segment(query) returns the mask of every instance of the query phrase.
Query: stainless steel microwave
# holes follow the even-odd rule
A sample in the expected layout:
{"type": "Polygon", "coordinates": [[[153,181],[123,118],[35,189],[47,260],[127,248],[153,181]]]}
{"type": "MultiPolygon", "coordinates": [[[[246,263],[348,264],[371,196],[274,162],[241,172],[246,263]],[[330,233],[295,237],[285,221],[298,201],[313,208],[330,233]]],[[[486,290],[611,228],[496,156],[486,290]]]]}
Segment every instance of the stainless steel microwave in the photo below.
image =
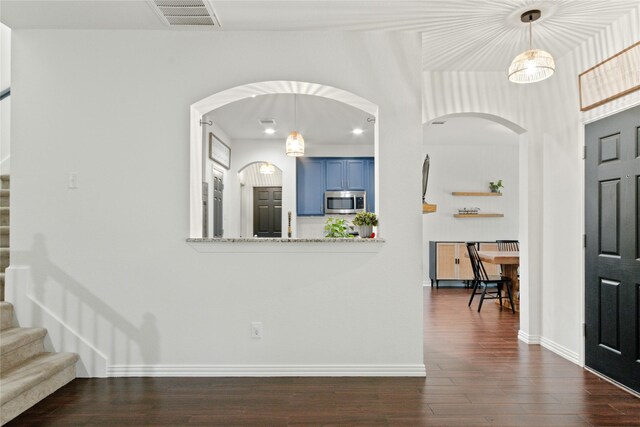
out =
{"type": "Polygon", "coordinates": [[[327,191],[325,194],[324,210],[325,214],[353,214],[367,210],[366,209],[366,191],[327,191]]]}

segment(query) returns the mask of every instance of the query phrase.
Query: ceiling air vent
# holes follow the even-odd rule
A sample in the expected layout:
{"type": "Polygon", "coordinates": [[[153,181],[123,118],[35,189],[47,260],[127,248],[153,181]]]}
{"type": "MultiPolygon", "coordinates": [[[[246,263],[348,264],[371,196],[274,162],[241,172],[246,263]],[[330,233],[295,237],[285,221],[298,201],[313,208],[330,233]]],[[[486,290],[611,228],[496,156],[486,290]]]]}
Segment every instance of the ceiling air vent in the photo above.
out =
{"type": "Polygon", "coordinates": [[[260,119],[259,122],[262,125],[275,125],[276,123],[275,119],[260,119]]]}
{"type": "Polygon", "coordinates": [[[219,22],[207,0],[151,0],[151,4],[156,12],[166,24],[172,27],[195,28],[216,28],[220,26],[219,22]]]}

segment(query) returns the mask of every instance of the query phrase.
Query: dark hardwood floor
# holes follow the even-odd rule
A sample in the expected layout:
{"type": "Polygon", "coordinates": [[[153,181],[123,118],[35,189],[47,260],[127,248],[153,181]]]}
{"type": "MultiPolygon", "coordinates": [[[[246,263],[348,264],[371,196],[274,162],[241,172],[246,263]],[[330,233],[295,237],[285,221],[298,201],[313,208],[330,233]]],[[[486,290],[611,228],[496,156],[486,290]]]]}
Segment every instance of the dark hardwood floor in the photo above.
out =
{"type": "Polygon", "coordinates": [[[14,420],[10,426],[179,425],[351,425],[372,426],[379,425],[436,426],[514,425],[544,426],[555,425],[640,425],[640,400],[539,346],[527,346],[517,340],[518,316],[500,309],[488,300],[480,313],[467,308],[468,289],[425,288],[425,360],[428,378],[177,378],[77,379],[14,420]]]}

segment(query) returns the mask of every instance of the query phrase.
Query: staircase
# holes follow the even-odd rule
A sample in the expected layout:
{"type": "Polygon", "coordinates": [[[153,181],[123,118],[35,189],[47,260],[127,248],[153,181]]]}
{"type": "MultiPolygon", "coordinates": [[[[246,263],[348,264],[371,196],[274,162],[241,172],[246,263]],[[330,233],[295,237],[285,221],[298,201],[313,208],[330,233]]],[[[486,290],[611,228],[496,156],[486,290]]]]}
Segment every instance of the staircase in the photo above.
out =
{"type": "Polygon", "coordinates": [[[4,301],[4,287],[5,270],[9,265],[9,176],[2,174],[0,194],[0,406],[0,426],[5,424],[50,394],[75,378],[75,365],[79,357],[72,353],[49,353],[44,351],[44,339],[47,334],[46,329],[14,327],[14,309],[12,304],[4,301]]]}

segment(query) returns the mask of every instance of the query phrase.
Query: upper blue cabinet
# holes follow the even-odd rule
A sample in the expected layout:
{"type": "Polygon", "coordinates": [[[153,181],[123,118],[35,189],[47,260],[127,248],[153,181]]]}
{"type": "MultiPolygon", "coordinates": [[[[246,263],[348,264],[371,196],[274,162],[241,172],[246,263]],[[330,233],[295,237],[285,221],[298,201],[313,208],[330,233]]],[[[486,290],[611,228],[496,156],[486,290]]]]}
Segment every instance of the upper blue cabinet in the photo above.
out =
{"type": "Polygon", "coordinates": [[[366,159],[362,158],[325,158],[326,166],[326,185],[325,187],[326,191],[330,191],[365,190],[365,163],[366,159]]]}
{"type": "Polygon", "coordinates": [[[322,158],[305,157],[297,159],[297,212],[298,216],[324,215],[324,191],[366,191],[367,203],[367,211],[373,212],[375,204],[374,159],[369,157],[363,158],[322,158]]]}
{"type": "Polygon", "coordinates": [[[298,158],[296,167],[297,183],[297,214],[301,216],[324,215],[325,168],[325,161],[321,158],[298,158]]]}

